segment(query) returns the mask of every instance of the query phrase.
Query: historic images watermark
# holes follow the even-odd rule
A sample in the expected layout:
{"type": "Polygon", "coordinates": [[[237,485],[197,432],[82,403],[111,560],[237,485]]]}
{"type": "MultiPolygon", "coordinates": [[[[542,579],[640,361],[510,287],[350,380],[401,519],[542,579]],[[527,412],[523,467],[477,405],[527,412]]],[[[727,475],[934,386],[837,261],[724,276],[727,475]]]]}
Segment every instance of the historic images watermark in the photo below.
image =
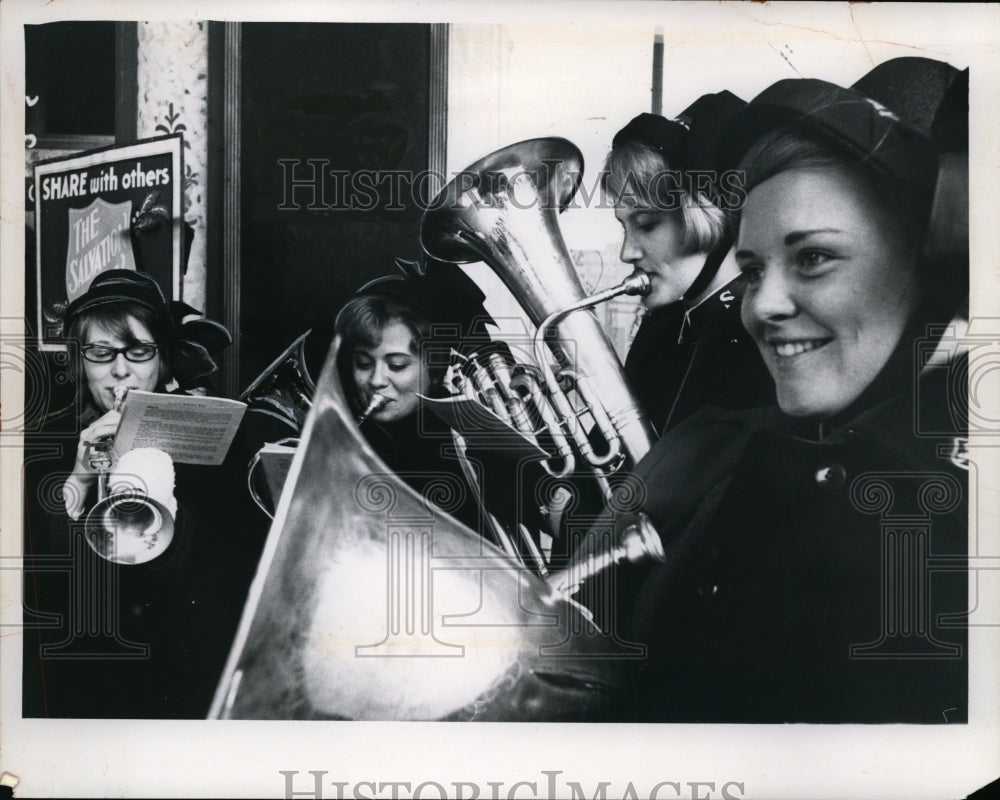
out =
{"type": "Polygon", "coordinates": [[[380,800],[387,798],[394,800],[430,800],[438,798],[453,800],[532,800],[544,798],[566,798],[570,800],[607,800],[614,797],[623,800],[742,800],[746,797],[745,782],[741,780],[664,780],[656,782],[638,782],[617,780],[577,781],[564,776],[562,770],[541,770],[538,777],[516,781],[405,781],[363,780],[345,781],[328,778],[328,770],[278,770],[283,779],[284,797],[288,800],[296,798],[312,798],[316,800],[380,800]]]}
{"type": "MultiPolygon", "coordinates": [[[[346,212],[401,211],[420,209],[438,210],[452,198],[459,198],[469,192],[475,192],[485,206],[490,204],[489,197],[503,193],[510,205],[519,210],[532,208],[544,202],[543,195],[520,188],[526,185],[545,186],[560,167],[561,160],[545,161],[533,168],[515,166],[505,170],[474,171],[464,170],[447,174],[433,170],[345,170],[333,168],[328,158],[278,159],[281,201],[276,208],[280,211],[346,212]],[[450,182],[455,184],[455,194],[441,192],[450,182]]],[[[741,208],[746,197],[743,171],[680,171],[667,169],[658,173],[652,181],[641,186],[638,179],[625,176],[617,193],[603,190],[605,172],[598,172],[588,183],[580,173],[566,172],[562,175],[569,181],[578,184],[577,191],[562,208],[589,208],[612,209],[617,205],[641,202],[644,197],[655,197],[657,210],[669,211],[680,210],[694,198],[711,203],[723,211],[731,212],[741,208]]]]}
{"type": "MultiPolygon", "coordinates": [[[[899,657],[885,650],[886,642],[906,644],[907,657],[957,658],[955,647],[936,641],[928,632],[931,609],[925,604],[932,573],[966,568],[978,594],[1000,567],[1000,557],[979,544],[978,534],[967,560],[936,553],[930,546],[933,515],[951,511],[968,490],[973,521],[977,519],[975,500],[977,448],[993,446],[1000,424],[984,399],[986,385],[1000,373],[1000,319],[976,318],[964,329],[933,333],[934,349],[918,348],[919,367],[944,369],[952,394],[953,424],[943,431],[932,425],[917,402],[913,424],[916,435],[941,439],[942,457],[971,470],[968,488],[947,474],[861,475],[851,488],[858,509],[883,516],[888,572],[900,567],[896,556],[906,555],[906,564],[916,570],[909,595],[896,597],[889,583],[883,602],[883,635],[878,642],[857,642],[855,658],[899,657]],[[927,505],[923,527],[908,517],[901,528],[886,504],[886,481],[917,481],[921,486],[910,487],[927,505]],[[936,362],[942,350],[966,355],[962,360],[949,357],[936,362]],[[927,646],[914,650],[910,645],[919,640],[927,646]]],[[[26,435],[25,461],[52,457],[49,434],[41,431],[41,422],[56,410],[52,387],[71,387],[73,353],[48,354],[41,359],[31,335],[6,336],[1,343],[3,379],[25,382],[23,408],[4,410],[1,444],[8,444],[13,436],[26,435]]],[[[356,658],[378,657],[377,646],[384,636],[405,633],[408,641],[425,640],[447,646],[449,631],[434,608],[432,587],[438,566],[432,546],[402,546],[399,536],[388,536],[385,541],[387,574],[411,578],[406,592],[386,585],[385,628],[370,641],[357,641],[356,658]]],[[[69,550],[57,561],[5,559],[4,569],[22,568],[26,573],[60,571],[81,585],[65,643],[47,657],[72,658],[77,651],[94,658],[93,635],[113,646],[96,655],[104,659],[147,657],[141,642],[126,642],[116,635],[115,585],[102,582],[103,590],[83,586],[79,554],[69,550]]],[[[58,510],[65,502],[60,492],[64,476],[52,474],[40,484],[24,486],[24,496],[40,497],[42,506],[58,510]]],[[[464,497],[465,487],[438,484],[428,501],[449,508],[464,497]]],[[[25,603],[24,624],[55,624],[41,608],[25,603]]],[[[949,627],[1000,624],[997,619],[969,619],[950,619],[949,627]]],[[[366,504],[371,505],[370,486],[357,487],[366,504]]],[[[613,585],[608,584],[606,603],[614,603],[613,585]]],[[[410,655],[418,659],[427,652],[419,646],[410,655]]],[[[461,648],[449,648],[449,656],[462,657],[461,648]]],[[[422,533],[434,538],[433,524],[422,533]]],[[[625,647],[623,656],[641,656],[625,647]]],[[[408,655],[396,649],[393,658],[408,655]]],[[[382,505],[372,513],[386,513],[382,505]]]]}
{"type": "Polygon", "coordinates": [[[964,657],[964,645],[946,639],[949,630],[1000,624],[1000,620],[970,620],[970,614],[986,606],[978,601],[989,574],[1000,570],[1000,554],[985,552],[977,529],[973,531],[968,552],[942,548],[941,534],[949,516],[978,520],[978,469],[972,454],[980,447],[995,447],[1000,421],[987,402],[987,388],[1000,377],[1000,319],[981,317],[929,331],[914,344],[913,435],[935,447],[942,469],[933,471],[869,472],[856,476],[850,485],[850,499],[856,511],[879,518],[881,537],[881,595],[878,599],[879,633],[874,640],[851,645],[852,659],[956,659],[964,657]],[[974,594],[968,608],[940,608],[941,583],[967,574],[974,594]],[[934,381],[935,393],[922,392],[920,385],[934,381]]]}

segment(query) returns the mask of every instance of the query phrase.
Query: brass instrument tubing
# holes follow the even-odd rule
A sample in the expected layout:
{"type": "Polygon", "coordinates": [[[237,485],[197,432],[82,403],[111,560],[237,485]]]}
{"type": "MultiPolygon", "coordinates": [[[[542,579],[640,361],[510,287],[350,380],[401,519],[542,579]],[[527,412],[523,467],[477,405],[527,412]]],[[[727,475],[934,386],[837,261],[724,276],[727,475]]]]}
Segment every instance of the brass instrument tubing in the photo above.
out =
{"type": "MultiPolygon", "coordinates": [[[[548,364],[545,339],[549,329],[570,314],[582,310],[588,309],[623,294],[634,295],[644,295],[649,292],[650,286],[648,275],[636,268],[621,284],[580,300],[547,316],[538,327],[534,337],[535,359],[544,372],[546,383],[563,419],[567,424],[576,419],[576,414],[558,383],[558,379],[548,364]]],[[[573,377],[582,397],[590,409],[601,432],[610,447],[608,453],[597,457],[586,436],[576,427],[570,432],[582,453],[594,470],[606,494],[608,490],[606,482],[600,479],[600,467],[620,457],[621,442],[602,403],[596,402],[596,396],[586,379],[581,380],[575,373],[564,369],[564,373],[573,377]]]]}
{"type": "Polygon", "coordinates": [[[522,398],[513,389],[513,378],[510,368],[499,353],[492,353],[488,359],[488,364],[493,373],[497,376],[497,383],[503,396],[505,409],[508,413],[511,423],[523,434],[530,435],[534,433],[522,398]]]}

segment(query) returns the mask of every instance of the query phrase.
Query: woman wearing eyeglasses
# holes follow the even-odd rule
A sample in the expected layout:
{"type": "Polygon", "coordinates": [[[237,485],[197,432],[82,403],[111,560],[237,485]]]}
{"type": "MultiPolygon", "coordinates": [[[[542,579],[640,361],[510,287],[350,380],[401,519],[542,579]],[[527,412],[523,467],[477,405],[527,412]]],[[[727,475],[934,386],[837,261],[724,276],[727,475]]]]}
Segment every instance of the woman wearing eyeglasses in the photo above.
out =
{"type": "Polygon", "coordinates": [[[171,538],[152,558],[137,564],[108,560],[88,536],[88,516],[99,496],[93,445],[114,435],[120,418],[121,400],[128,391],[184,393],[201,388],[216,367],[212,356],[230,342],[228,331],[210,320],[182,321],[196,311],[182,303],[168,302],[152,277],[132,270],[112,270],[95,277],[87,292],[68,306],[63,325],[70,352],[77,352],[77,402],[49,419],[41,432],[26,442],[25,494],[26,622],[36,613],[57,615],[60,623],[25,627],[23,709],[24,716],[119,718],[203,718],[207,714],[240,614],[267,528],[244,492],[245,459],[237,442],[221,466],[173,465],[172,486],[176,507],[171,538]],[[36,441],[49,451],[32,457],[36,441]]]}
{"type": "Polygon", "coordinates": [[[67,338],[80,344],[80,363],[83,381],[81,396],[81,424],[86,424],[80,434],[76,460],[64,488],[64,497],[70,517],[79,518],[85,501],[96,485],[97,472],[90,464],[88,445],[114,435],[120,418],[118,407],[124,390],[164,391],[170,376],[168,361],[170,334],[167,317],[157,314],[150,303],[157,301],[158,288],[141,273],[94,281],[99,284],[69,308],[67,338]],[[101,303],[102,287],[114,287],[115,294],[105,294],[101,303]],[[148,291],[152,301],[141,298],[148,291]]]}

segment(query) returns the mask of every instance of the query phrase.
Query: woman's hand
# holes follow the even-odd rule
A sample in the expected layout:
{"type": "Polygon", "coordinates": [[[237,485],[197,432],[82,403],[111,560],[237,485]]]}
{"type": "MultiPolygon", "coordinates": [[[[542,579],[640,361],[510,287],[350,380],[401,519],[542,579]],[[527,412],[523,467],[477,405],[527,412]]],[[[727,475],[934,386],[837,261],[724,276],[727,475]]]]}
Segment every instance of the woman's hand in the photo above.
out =
{"type": "Polygon", "coordinates": [[[110,410],[82,431],[80,435],[73,471],[67,478],[63,487],[63,494],[67,512],[72,519],[77,519],[83,512],[86,497],[97,478],[98,472],[90,463],[93,454],[91,445],[105,439],[110,439],[116,432],[121,415],[119,411],[110,410]]]}

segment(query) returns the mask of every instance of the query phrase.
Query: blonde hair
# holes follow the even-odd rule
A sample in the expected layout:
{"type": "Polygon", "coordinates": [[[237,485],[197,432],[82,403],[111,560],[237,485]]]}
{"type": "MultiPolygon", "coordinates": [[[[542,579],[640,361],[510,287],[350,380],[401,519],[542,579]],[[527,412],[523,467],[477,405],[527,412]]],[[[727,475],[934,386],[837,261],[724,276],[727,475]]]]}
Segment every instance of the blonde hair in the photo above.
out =
{"type": "Polygon", "coordinates": [[[693,194],[685,184],[686,175],[683,171],[671,170],[665,158],[655,148],[640,142],[631,141],[612,149],[606,159],[601,179],[601,187],[611,198],[616,206],[633,203],[680,213],[683,226],[682,246],[687,254],[712,251],[729,236],[728,216],[701,192],[693,194]]]}

